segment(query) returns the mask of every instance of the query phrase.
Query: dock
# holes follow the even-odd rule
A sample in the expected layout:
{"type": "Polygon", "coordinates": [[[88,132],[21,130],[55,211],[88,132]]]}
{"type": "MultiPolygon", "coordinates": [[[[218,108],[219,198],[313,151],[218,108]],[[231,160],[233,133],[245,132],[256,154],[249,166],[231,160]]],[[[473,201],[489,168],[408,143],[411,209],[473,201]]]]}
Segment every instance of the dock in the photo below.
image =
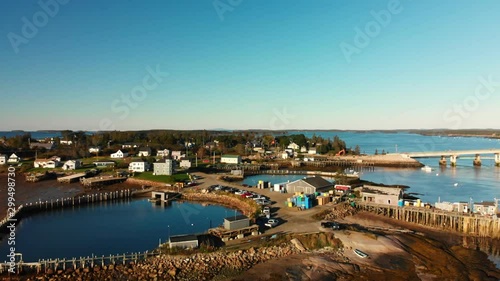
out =
{"type": "Polygon", "coordinates": [[[500,238],[500,219],[470,214],[446,211],[442,210],[414,207],[407,206],[403,207],[362,202],[356,202],[356,208],[360,210],[366,211],[398,220],[414,223],[439,229],[453,231],[472,236],[481,237],[500,238]]]}
{"type": "Polygon", "coordinates": [[[101,177],[83,178],[80,180],[82,184],[86,187],[96,187],[118,183],[119,183],[123,182],[127,180],[127,177],[104,176],[103,176],[101,177]]]}
{"type": "Polygon", "coordinates": [[[56,180],[61,183],[70,183],[79,181],[80,179],[85,177],[86,175],[86,173],[79,173],[75,174],[62,177],[60,177],[56,180]]]}

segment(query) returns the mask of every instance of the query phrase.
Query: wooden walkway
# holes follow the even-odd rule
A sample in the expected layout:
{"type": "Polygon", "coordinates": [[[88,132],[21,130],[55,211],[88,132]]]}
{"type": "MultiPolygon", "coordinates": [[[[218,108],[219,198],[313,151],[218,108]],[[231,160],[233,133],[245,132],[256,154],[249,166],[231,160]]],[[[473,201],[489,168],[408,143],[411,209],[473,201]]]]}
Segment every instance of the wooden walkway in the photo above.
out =
{"type": "Polygon", "coordinates": [[[96,187],[106,185],[123,182],[127,180],[127,177],[121,177],[108,176],[104,177],[81,178],[81,183],[86,187],[96,187]]]}
{"type": "Polygon", "coordinates": [[[369,203],[361,202],[356,202],[356,208],[362,210],[404,221],[432,227],[438,229],[449,230],[458,232],[473,236],[495,238],[500,238],[500,219],[470,214],[446,211],[421,207],[415,207],[407,206],[403,207],[369,203]]]}
{"type": "Polygon", "coordinates": [[[78,173],[76,174],[70,175],[58,178],[58,182],[64,183],[68,183],[75,182],[86,176],[86,173],[78,173]]]}

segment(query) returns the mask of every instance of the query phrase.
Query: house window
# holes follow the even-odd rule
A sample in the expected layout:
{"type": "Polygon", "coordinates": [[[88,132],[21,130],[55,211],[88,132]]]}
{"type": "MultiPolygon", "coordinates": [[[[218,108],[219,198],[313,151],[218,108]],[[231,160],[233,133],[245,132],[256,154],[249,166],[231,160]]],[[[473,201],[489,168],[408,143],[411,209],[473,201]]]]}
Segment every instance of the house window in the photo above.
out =
{"type": "Polygon", "coordinates": [[[388,200],[388,204],[391,204],[391,200],[388,200]]]}

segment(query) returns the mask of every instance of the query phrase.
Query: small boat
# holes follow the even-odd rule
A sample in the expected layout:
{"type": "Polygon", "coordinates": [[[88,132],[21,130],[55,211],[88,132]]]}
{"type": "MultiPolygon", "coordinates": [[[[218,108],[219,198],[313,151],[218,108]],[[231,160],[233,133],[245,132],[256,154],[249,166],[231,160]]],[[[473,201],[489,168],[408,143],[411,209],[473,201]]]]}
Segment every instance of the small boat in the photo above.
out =
{"type": "Polygon", "coordinates": [[[368,254],[365,253],[358,249],[354,249],[356,250],[353,250],[355,254],[362,258],[364,258],[368,257],[368,254]]]}
{"type": "Polygon", "coordinates": [[[432,170],[433,169],[429,166],[425,166],[420,169],[426,172],[431,172],[432,170]]]}

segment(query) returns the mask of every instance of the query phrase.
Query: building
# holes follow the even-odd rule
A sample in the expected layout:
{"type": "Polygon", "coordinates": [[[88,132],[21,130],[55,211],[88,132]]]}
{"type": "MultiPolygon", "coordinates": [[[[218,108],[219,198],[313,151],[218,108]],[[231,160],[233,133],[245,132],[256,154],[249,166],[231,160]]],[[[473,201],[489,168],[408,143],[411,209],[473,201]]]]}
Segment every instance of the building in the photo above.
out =
{"type": "Polygon", "coordinates": [[[473,208],[473,212],[476,213],[483,215],[496,215],[498,211],[498,206],[494,203],[496,202],[486,202],[484,201],[480,203],[474,203],[473,208]]]}
{"type": "Polygon", "coordinates": [[[3,154],[0,154],[0,165],[4,165],[7,161],[7,156],[3,154]]]}
{"type": "Polygon", "coordinates": [[[289,154],[286,152],[284,152],[281,154],[281,158],[284,159],[288,159],[289,158],[289,154]]]}
{"type": "Polygon", "coordinates": [[[232,164],[241,164],[242,160],[241,161],[241,156],[237,155],[222,155],[221,158],[221,163],[232,164]]]}
{"type": "Polygon", "coordinates": [[[128,156],[128,153],[124,152],[123,152],[120,150],[119,149],[116,153],[112,153],[110,156],[111,158],[115,158],[115,159],[119,158],[123,158],[128,156]]]}
{"type": "Polygon", "coordinates": [[[401,188],[386,187],[372,186],[362,186],[361,197],[363,202],[381,204],[389,205],[398,206],[399,200],[403,198],[403,189],[401,188]]]}
{"type": "Polygon", "coordinates": [[[60,144],[65,145],[72,145],[73,143],[73,141],[69,140],[60,140],[60,144]]]}
{"type": "Polygon", "coordinates": [[[153,175],[172,175],[174,172],[174,163],[172,159],[166,159],[165,162],[159,162],[153,163],[153,175]]]}
{"type": "Polygon", "coordinates": [[[34,142],[30,142],[30,149],[41,149],[52,150],[55,146],[55,144],[53,143],[48,143],[34,142]]]}
{"type": "Polygon", "coordinates": [[[307,153],[308,151],[306,146],[301,146],[300,151],[302,153],[307,153]]]}
{"type": "Polygon", "coordinates": [[[336,185],[334,186],[335,192],[342,194],[346,194],[350,192],[351,190],[351,186],[349,185],[336,185]]]}
{"type": "Polygon", "coordinates": [[[248,227],[250,226],[250,222],[249,218],[243,215],[237,215],[229,217],[228,217],[224,219],[224,228],[228,230],[234,230],[243,228],[248,227]]]}
{"type": "Polygon", "coordinates": [[[60,159],[58,156],[57,158],[53,160],[51,159],[36,159],[34,162],[34,167],[37,168],[55,168],[59,166],[60,164],[60,159]],[[59,160],[56,159],[59,158],[59,160]]]}
{"type": "Polygon", "coordinates": [[[169,244],[170,248],[176,247],[185,248],[196,248],[199,246],[198,237],[195,235],[177,235],[175,236],[170,236],[169,239],[169,244]]]}
{"type": "Polygon", "coordinates": [[[178,161],[185,157],[185,154],[181,154],[183,153],[180,151],[172,151],[171,156],[173,157],[171,158],[178,161]]]}
{"type": "Polygon", "coordinates": [[[170,151],[168,149],[164,149],[162,150],[158,150],[157,153],[157,157],[168,157],[170,155],[170,151]]]}
{"type": "Polygon", "coordinates": [[[88,151],[90,152],[88,153],[91,153],[98,154],[100,151],[101,150],[100,147],[90,147],[88,151]]]}
{"type": "Polygon", "coordinates": [[[451,212],[455,212],[468,213],[469,211],[469,203],[465,202],[453,202],[455,203],[447,202],[436,202],[435,204],[435,208],[438,209],[447,211],[451,212]]]}
{"type": "Polygon", "coordinates": [[[131,162],[128,167],[129,171],[138,172],[144,172],[149,170],[150,168],[150,164],[147,162],[141,161],[137,161],[135,162],[131,162]]]}
{"type": "Polygon", "coordinates": [[[297,144],[293,142],[291,143],[286,147],[294,150],[296,150],[300,149],[300,146],[297,144]]]}
{"type": "Polygon", "coordinates": [[[73,170],[81,168],[82,164],[81,160],[67,160],[63,165],[62,169],[65,170],[73,170]]]}
{"type": "Polygon", "coordinates": [[[19,158],[14,152],[13,154],[11,154],[7,161],[7,163],[13,163],[15,164],[20,162],[21,160],[20,156],[19,158]]]}
{"type": "Polygon", "coordinates": [[[179,165],[181,168],[185,168],[187,169],[191,168],[191,161],[186,159],[182,160],[181,160],[179,165]]]}
{"type": "Polygon", "coordinates": [[[148,157],[152,155],[151,150],[151,148],[149,147],[142,147],[144,148],[140,148],[137,156],[142,157],[140,156],[148,157]]]}
{"type": "Polygon", "coordinates": [[[333,188],[333,183],[319,176],[315,176],[313,177],[305,178],[286,184],[286,191],[289,193],[302,192],[305,194],[311,194],[317,192],[324,192],[329,190],[333,188]]]}
{"type": "Polygon", "coordinates": [[[308,152],[306,153],[314,155],[318,153],[317,152],[316,147],[312,147],[314,148],[309,148],[308,152]]]}

